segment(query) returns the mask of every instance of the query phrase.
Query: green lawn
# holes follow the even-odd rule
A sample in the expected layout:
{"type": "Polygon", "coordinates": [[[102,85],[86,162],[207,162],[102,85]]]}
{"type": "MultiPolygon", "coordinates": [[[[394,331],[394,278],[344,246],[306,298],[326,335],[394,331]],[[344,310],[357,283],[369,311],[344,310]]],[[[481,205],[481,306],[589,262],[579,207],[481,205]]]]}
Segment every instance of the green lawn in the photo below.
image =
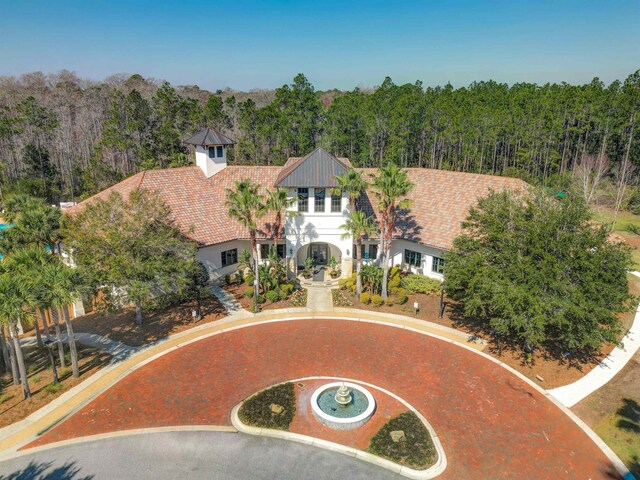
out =
{"type": "MultiPolygon", "coordinates": [[[[626,211],[620,211],[615,221],[614,232],[628,232],[628,225],[634,225],[640,228],[640,216],[631,213],[626,211]]],[[[594,217],[597,222],[612,224],[615,216],[613,209],[602,207],[594,208],[594,217]]]]}
{"type": "MultiPolygon", "coordinates": [[[[620,211],[615,221],[614,231],[628,243],[636,248],[632,253],[635,264],[635,269],[640,271],[640,236],[630,232],[627,228],[632,224],[640,229],[640,216],[624,211],[620,211]]],[[[614,221],[614,210],[603,207],[598,207],[594,209],[594,219],[598,222],[611,225],[614,221]]]]}
{"type": "Polygon", "coordinates": [[[615,452],[636,477],[640,474],[640,425],[638,416],[640,412],[638,405],[635,401],[627,399],[624,406],[618,411],[605,416],[595,425],[594,430],[615,452]]]}

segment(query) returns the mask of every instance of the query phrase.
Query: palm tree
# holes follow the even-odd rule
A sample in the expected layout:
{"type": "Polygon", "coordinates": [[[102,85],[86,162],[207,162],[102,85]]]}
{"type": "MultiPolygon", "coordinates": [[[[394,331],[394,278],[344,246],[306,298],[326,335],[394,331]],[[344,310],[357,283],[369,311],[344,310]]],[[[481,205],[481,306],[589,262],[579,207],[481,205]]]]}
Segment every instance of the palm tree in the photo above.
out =
{"type": "Polygon", "coordinates": [[[258,265],[258,258],[256,234],[256,219],[264,215],[266,211],[265,205],[263,203],[263,195],[259,193],[260,185],[254,183],[250,180],[246,179],[244,180],[235,180],[235,189],[226,189],[226,200],[225,204],[228,209],[228,215],[243,225],[249,232],[254,263],[254,310],[257,311],[258,307],[257,299],[259,294],[258,287],[259,274],[258,265]]]}
{"type": "Polygon", "coordinates": [[[5,232],[0,241],[0,249],[6,254],[22,247],[37,247],[48,248],[51,254],[55,254],[57,244],[61,241],[60,230],[60,221],[61,213],[59,209],[46,205],[40,200],[29,197],[17,196],[16,205],[12,205],[13,210],[6,215],[15,223],[13,227],[5,232]]]}
{"type": "Polygon", "coordinates": [[[5,331],[5,324],[2,322],[0,322],[0,343],[2,343],[2,348],[3,358],[6,368],[6,370],[11,372],[14,385],[18,385],[20,382],[15,356],[13,352],[13,345],[10,340],[10,336],[5,331]]]}
{"type": "MultiPolygon", "coordinates": [[[[275,190],[271,190],[267,192],[266,209],[275,212],[275,216],[272,228],[272,234],[274,242],[274,247],[277,254],[277,246],[282,234],[283,220],[283,216],[296,216],[301,215],[296,211],[288,210],[295,204],[296,199],[288,197],[288,189],[276,186],[275,190]]],[[[278,285],[278,261],[274,265],[274,273],[276,280],[276,285],[278,285]]]]}
{"type": "Polygon", "coordinates": [[[0,275],[0,321],[7,325],[13,346],[13,351],[20,375],[24,399],[31,397],[31,394],[28,382],[26,367],[18,336],[17,325],[19,321],[25,322],[29,322],[29,317],[23,309],[29,300],[29,292],[25,280],[21,275],[5,272],[0,275]]]}
{"type": "Polygon", "coordinates": [[[349,207],[350,211],[355,211],[355,202],[367,188],[368,184],[363,178],[360,172],[359,172],[354,169],[350,169],[343,174],[342,176],[335,176],[339,191],[347,191],[349,194],[349,207]]]}
{"type": "Polygon", "coordinates": [[[374,192],[379,201],[378,206],[381,212],[381,243],[383,270],[382,295],[383,299],[387,299],[387,286],[389,267],[389,261],[391,245],[395,223],[395,216],[398,208],[408,208],[410,203],[408,199],[404,198],[410,193],[414,186],[408,178],[406,170],[403,170],[393,163],[390,163],[380,169],[378,176],[373,176],[373,182],[372,184],[374,192]]]}
{"type": "Polygon", "coordinates": [[[41,274],[42,280],[39,285],[44,291],[42,294],[47,298],[54,309],[61,313],[65,321],[66,330],[70,349],[73,377],[79,377],[79,373],[77,349],[72,325],[69,314],[68,306],[74,302],[84,290],[84,284],[78,270],[65,265],[60,261],[53,261],[44,266],[41,274]]]}
{"type": "Polygon", "coordinates": [[[362,241],[365,236],[372,236],[377,233],[377,229],[371,218],[361,211],[352,211],[344,224],[339,227],[346,232],[340,236],[344,239],[352,236],[356,244],[356,259],[357,265],[356,270],[357,274],[356,281],[356,290],[358,297],[362,291],[362,279],[361,275],[362,265],[362,241]]]}
{"type": "MultiPolygon", "coordinates": [[[[41,278],[42,268],[51,260],[51,256],[42,248],[37,247],[33,248],[21,248],[14,251],[7,259],[4,267],[11,271],[20,273],[27,281],[33,293],[31,297],[32,303],[30,306],[36,310],[42,322],[47,338],[50,336],[47,323],[43,313],[43,308],[49,308],[45,300],[40,293],[40,289],[36,287],[41,278]]],[[[34,327],[38,346],[43,349],[43,346],[37,317],[34,317],[34,327]]]]}

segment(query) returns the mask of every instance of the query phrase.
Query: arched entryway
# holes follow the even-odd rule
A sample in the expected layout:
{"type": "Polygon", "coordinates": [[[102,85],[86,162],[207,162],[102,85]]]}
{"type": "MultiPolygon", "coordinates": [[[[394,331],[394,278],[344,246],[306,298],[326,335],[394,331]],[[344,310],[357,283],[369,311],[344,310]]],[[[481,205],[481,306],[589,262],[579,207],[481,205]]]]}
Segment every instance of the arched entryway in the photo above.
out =
{"type": "Polygon", "coordinates": [[[304,270],[309,258],[313,267],[314,276],[314,280],[318,281],[322,281],[325,277],[318,272],[325,272],[328,278],[333,263],[342,277],[350,275],[350,271],[352,263],[351,258],[336,245],[328,242],[313,242],[300,246],[295,252],[293,256],[296,275],[301,274],[304,270]]]}

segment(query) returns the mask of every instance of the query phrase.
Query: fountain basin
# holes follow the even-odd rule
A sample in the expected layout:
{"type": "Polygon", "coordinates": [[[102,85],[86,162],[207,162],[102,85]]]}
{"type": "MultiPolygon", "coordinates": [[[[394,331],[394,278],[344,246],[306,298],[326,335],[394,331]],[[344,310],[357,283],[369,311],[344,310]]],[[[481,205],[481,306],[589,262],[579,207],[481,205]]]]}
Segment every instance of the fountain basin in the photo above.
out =
{"type": "Polygon", "coordinates": [[[311,398],[311,402],[312,412],[318,421],[331,428],[341,430],[348,430],[357,428],[365,424],[371,417],[375,410],[376,404],[374,399],[370,392],[365,388],[357,384],[339,381],[326,384],[315,390],[311,398]],[[335,397],[337,390],[344,385],[351,390],[352,400],[346,406],[336,402],[335,397]]]}

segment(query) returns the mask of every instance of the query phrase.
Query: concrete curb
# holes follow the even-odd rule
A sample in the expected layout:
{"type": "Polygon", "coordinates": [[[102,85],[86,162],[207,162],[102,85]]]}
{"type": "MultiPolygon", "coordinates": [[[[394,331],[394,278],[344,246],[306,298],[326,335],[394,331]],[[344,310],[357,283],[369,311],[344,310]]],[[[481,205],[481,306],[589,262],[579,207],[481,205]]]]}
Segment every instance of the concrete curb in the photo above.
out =
{"type": "Polygon", "coordinates": [[[404,404],[408,409],[417,415],[430,433],[437,455],[437,460],[432,466],[424,470],[419,470],[404,466],[365,451],[314,437],[286,431],[254,427],[245,424],[239,419],[238,411],[245,399],[233,408],[231,414],[231,420],[232,424],[238,432],[252,435],[272,437],[314,446],[356,458],[371,463],[409,478],[417,480],[425,480],[435,478],[446,469],[447,461],[443,447],[435,431],[423,415],[406,401],[389,391],[369,383],[347,378],[314,376],[288,380],[287,382],[295,382],[309,380],[325,379],[329,381],[336,380],[354,383],[378,390],[390,396],[404,404]]]}
{"type": "MultiPolygon", "coordinates": [[[[77,388],[79,393],[96,381],[98,376],[102,377],[114,369],[123,367],[123,365],[133,364],[120,375],[108,382],[106,386],[82,399],[65,413],[50,421],[48,426],[38,432],[45,431],[63,420],[84,406],[99,395],[134,371],[159,357],[179,348],[212,336],[241,328],[280,321],[302,321],[310,319],[325,319],[343,321],[359,321],[367,323],[375,323],[395,328],[402,328],[439,339],[469,350],[503,367],[535,389],[565,413],[589,436],[610,460],[615,468],[625,480],[631,480],[635,478],[619,458],[588,426],[552,395],[522,374],[508,365],[479,350],[478,345],[470,345],[421,329],[392,322],[347,316],[341,316],[339,312],[311,313],[303,309],[283,309],[262,313],[227,317],[223,320],[181,332],[135,354],[124,361],[101,370],[61,396],[67,400],[75,397],[70,393],[77,388]],[[167,348],[135,364],[136,359],[153,348],[162,348],[165,344],[175,342],[184,337],[193,337],[167,348]],[[194,337],[194,335],[206,329],[214,330],[194,337]],[[295,316],[281,315],[293,313],[295,316]]],[[[17,435],[19,431],[42,419],[48,414],[41,414],[48,406],[36,412],[26,419],[7,428],[16,427],[12,434],[17,435]],[[32,422],[25,421],[33,417],[32,422]]],[[[2,429],[0,435],[9,444],[3,449],[14,451],[33,440],[34,436],[13,441],[5,436],[5,429],[2,429]]],[[[406,317],[407,323],[416,324],[414,319],[406,317]]],[[[356,310],[360,315],[366,311],[356,310]]],[[[430,326],[425,324],[423,328],[430,326]]]]}

